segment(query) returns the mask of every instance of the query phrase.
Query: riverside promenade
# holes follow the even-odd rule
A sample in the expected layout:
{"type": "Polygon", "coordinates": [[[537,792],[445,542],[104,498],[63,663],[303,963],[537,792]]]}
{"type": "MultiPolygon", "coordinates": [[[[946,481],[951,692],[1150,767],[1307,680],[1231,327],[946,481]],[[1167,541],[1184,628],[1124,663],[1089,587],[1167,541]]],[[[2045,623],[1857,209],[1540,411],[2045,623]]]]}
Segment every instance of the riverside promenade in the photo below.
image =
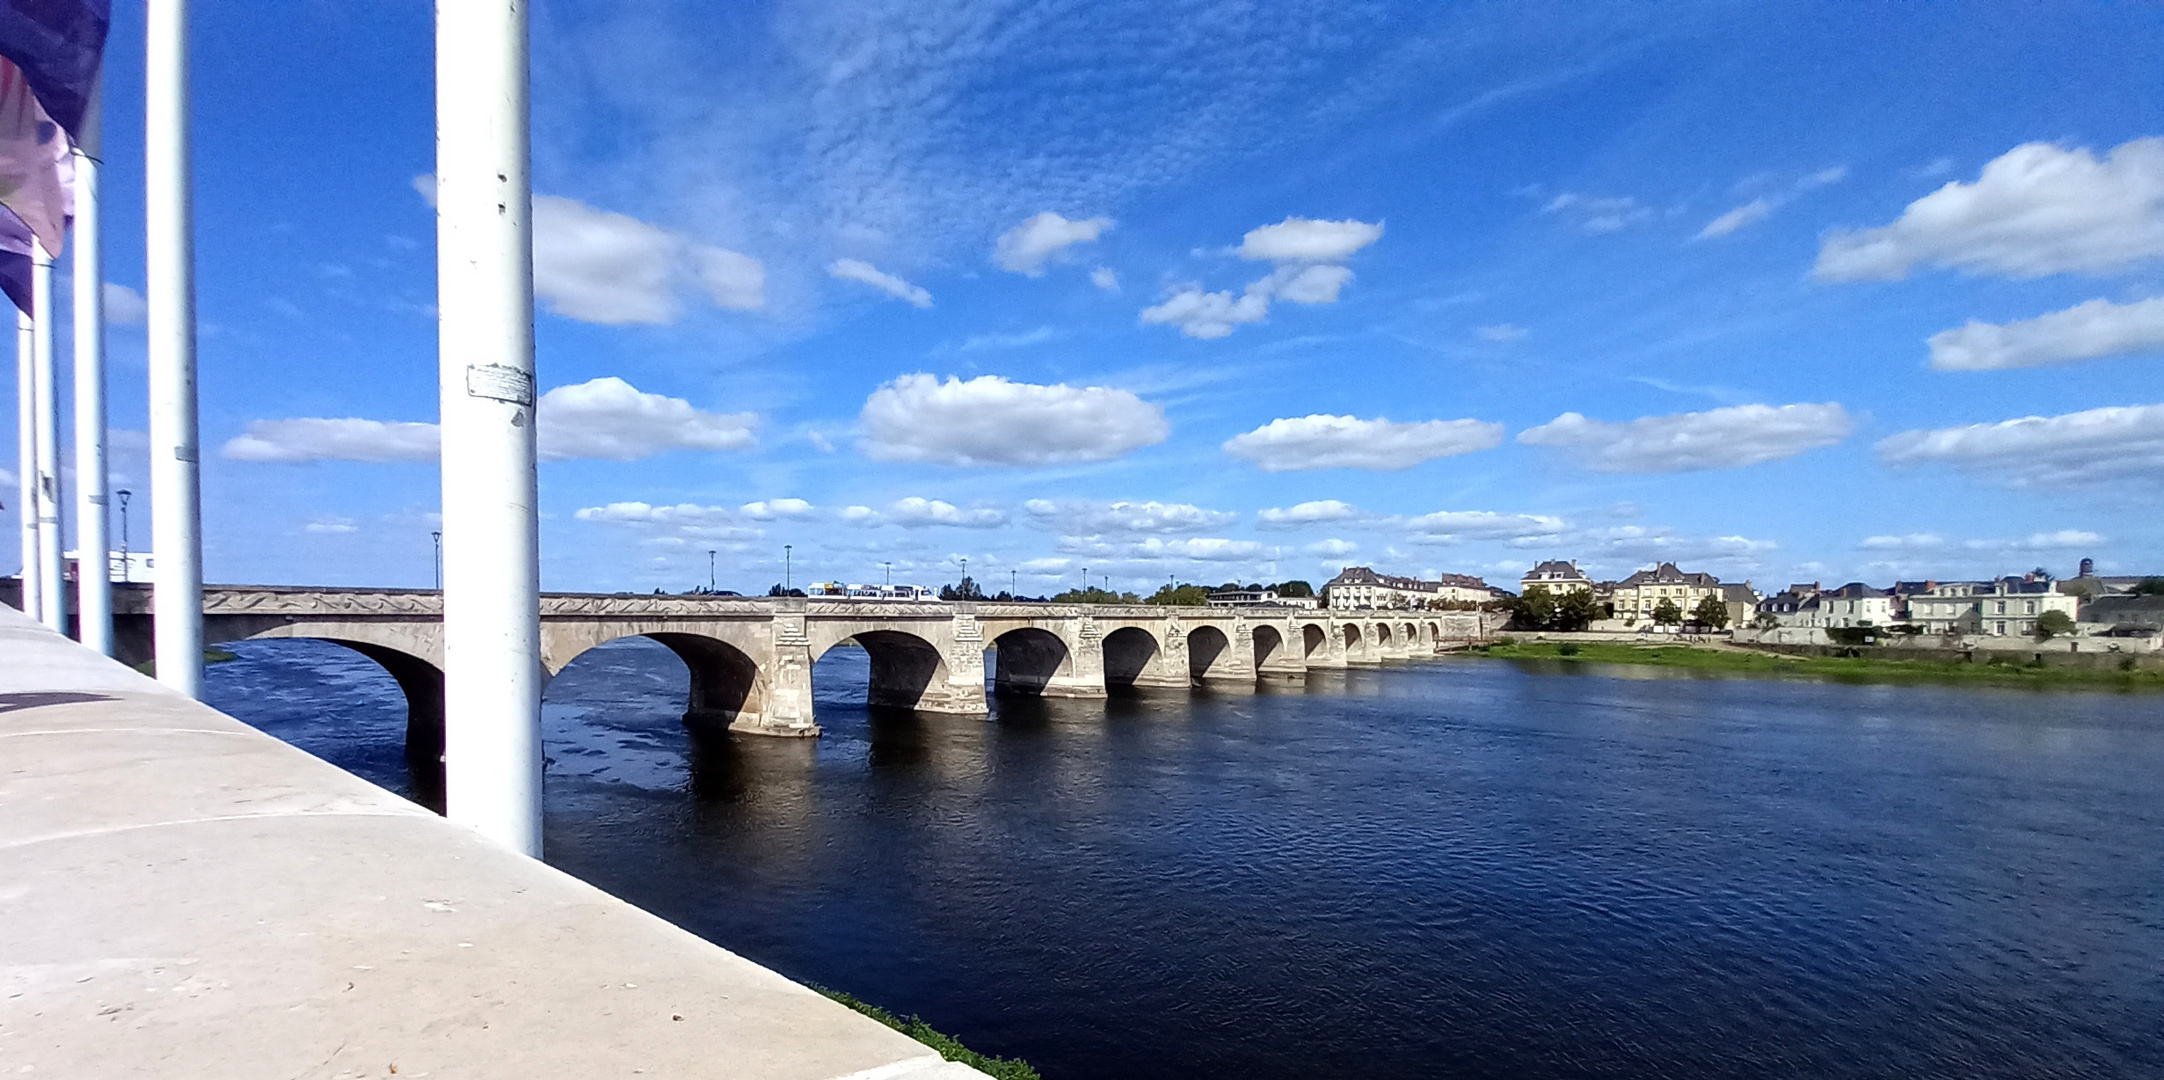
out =
{"type": "Polygon", "coordinates": [[[493,846],[479,836],[54,634],[12,609],[0,607],[0,1075],[38,1077],[696,1077],[820,1080],[960,1080],[983,1075],[803,987],[543,864],[493,846]]]}

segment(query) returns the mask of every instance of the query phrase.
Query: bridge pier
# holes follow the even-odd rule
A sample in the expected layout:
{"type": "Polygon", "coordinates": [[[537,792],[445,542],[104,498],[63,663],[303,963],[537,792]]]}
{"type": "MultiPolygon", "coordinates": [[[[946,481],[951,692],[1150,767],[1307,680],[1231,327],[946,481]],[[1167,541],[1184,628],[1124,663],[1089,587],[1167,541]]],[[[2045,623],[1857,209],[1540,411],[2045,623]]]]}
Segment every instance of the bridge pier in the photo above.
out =
{"type": "Polygon", "coordinates": [[[1283,683],[1304,683],[1308,666],[1304,654],[1304,641],[1300,628],[1289,619],[1282,622],[1256,624],[1249,630],[1257,679],[1283,683]]]}

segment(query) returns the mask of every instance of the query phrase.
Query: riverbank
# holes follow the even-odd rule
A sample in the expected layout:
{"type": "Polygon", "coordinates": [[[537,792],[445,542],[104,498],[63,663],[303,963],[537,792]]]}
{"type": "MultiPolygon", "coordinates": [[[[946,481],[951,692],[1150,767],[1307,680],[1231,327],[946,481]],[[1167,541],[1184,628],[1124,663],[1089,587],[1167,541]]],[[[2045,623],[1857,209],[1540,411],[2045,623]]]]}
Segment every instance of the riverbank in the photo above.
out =
{"type": "Polygon", "coordinates": [[[998,1080],[1042,1080],[1041,1074],[1022,1059],[991,1057],[970,1049],[952,1037],[936,1030],[917,1016],[902,1017],[843,992],[809,983],[818,993],[862,1015],[877,1021],[939,1053],[944,1060],[968,1065],[998,1080]]]}
{"type": "Polygon", "coordinates": [[[2012,657],[1977,661],[1897,658],[1878,656],[1800,656],[1763,652],[1729,645],[1697,646],[1665,643],[1657,645],[1587,643],[1520,642],[1505,640],[1452,655],[1500,659],[1636,665],[1685,669],[1742,678],[1802,677],[1867,682],[1938,681],[2049,688],[2085,688],[2127,690],[2164,690],[2164,672],[2144,667],[2095,669],[2046,666],[2020,662],[2012,657]]]}

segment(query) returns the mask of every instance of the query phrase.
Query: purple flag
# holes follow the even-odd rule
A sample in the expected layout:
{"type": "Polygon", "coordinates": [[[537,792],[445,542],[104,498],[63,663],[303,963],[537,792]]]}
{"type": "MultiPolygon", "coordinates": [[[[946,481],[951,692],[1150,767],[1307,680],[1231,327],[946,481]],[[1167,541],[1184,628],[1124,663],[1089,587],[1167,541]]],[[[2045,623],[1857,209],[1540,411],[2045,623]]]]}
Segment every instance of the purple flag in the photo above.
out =
{"type": "Polygon", "coordinates": [[[0,207],[0,290],[25,314],[30,314],[32,302],[32,233],[19,217],[4,207],[0,207]]]}
{"type": "Polygon", "coordinates": [[[110,0],[0,0],[0,56],[20,68],[48,115],[79,142],[88,105],[94,93],[110,22],[110,0]]]}
{"type": "Polygon", "coordinates": [[[43,245],[49,258],[59,256],[72,209],[73,164],[67,139],[59,126],[45,112],[18,67],[0,59],[0,205],[14,212],[43,245]]]}

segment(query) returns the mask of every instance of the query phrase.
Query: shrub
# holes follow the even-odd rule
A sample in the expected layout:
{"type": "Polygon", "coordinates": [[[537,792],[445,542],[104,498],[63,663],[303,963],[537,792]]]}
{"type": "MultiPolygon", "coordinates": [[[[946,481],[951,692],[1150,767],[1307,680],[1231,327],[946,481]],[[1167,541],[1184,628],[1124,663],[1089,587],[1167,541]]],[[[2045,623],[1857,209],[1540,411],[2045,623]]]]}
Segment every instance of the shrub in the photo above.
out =
{"type": "Polygon", "coordinates": [[[1558,655],[1567,657],[1579,655],[1580,649],[1578,643],[1564,643],[1558,646],[1558,655]]]}

